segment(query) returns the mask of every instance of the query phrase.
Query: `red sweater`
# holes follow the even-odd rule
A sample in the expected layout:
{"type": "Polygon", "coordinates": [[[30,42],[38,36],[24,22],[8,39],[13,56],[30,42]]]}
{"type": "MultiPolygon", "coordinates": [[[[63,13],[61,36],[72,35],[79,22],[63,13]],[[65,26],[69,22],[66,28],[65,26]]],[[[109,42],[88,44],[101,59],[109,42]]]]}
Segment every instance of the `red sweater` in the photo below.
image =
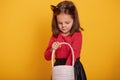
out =
{"type": "MultiPolygon", "coordinates": [[[[60,33],[56,39],[53,35],[52,35],[47,48],[44,54],[46,60],[51,60],[51,52],[52,54],[51,49],[52,43],[56,41],[61,42],[66,42],[70,44],[71,44],[72,47],[74,51],[74,61],[75,63],[76,59],[80,57],[80,53],[82,45],[82,36],[81,32],[76,32],[71,36],[62,36],[60,33]]],[[[58,58],[67,58],[66,65],[71,65],[72,63],[72,56],[71,51],[68,45],[61,45],[61,47],[56,50],[55,57],[58,58]]]]}

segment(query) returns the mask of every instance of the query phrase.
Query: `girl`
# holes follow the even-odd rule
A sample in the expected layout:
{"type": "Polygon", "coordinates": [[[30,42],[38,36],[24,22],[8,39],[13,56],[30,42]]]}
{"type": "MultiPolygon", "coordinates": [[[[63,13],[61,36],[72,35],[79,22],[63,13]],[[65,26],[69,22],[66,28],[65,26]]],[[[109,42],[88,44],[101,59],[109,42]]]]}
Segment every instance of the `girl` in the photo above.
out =
{"type": "Polygon", "coordinates": [[[63,1],[61,2],[56,6],[51,5],[51,8],[53,12],[52,25],[52,33],[53,33],[51,37],[47,48],[44,55],[46,60],[51,60],[51,54],[53,49],[57,50],[56,51],[55,56],[56,61],[54,65],[56,66],[59,65],[71,65],[72,63],[72,57],[70,49],[67,45],[60,45],[60,42],[65,42],[69,43],[72,47],[74,51],[74,59],[75,65],[74,63],[75,73],[75,80],[86,80],[86,77],[84,69],[80,61],[80,55],[82,44],[82,37],[81,30],[84,30],[80,27],[80,23],[79,22],[77,10],[74,4],[72,3],[74,2],[68,1],[63,1]]]}

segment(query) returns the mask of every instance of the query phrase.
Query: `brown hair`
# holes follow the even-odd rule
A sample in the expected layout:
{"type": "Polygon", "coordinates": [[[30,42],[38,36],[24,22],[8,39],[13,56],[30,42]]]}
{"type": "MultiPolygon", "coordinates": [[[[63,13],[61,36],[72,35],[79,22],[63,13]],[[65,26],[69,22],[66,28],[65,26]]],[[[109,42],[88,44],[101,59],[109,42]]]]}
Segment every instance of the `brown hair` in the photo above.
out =
{"type": "Polygon", "coordinates": [[[75,34],[73,33],[81,30],[82,30],[84,29],[80,27],[80,24],[77,10],[74,4],[72,3],[74,2],[68,1],[63,1],[61,2],[56,6],[52,5],[51,4],[51,8],[53,12],[52,25],[52,32],[55,37],[58,37],[58,35],[60,31],[58,27],[57,22],[56,16],[60,14],[61,13],[63,13],[68,14],[72,16],[74,22],[73,23],[72,30],[71,28],[70,35],[75,34]]]}

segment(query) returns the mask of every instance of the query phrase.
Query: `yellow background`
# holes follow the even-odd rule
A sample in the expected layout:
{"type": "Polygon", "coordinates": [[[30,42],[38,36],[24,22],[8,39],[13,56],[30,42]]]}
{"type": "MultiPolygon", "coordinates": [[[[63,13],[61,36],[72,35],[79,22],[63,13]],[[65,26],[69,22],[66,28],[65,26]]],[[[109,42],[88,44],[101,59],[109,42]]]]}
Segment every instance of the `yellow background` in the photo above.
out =
{"type": "MultiPolygon", "coordinates": [[[[0,80],[50,80],[51,72],[51,62],[44,59],[44,50],[46,49],[51,33],[51,26],[52,12],[50,8],[51,4],[55,5],[62,0],[0,0],[0,80]]],[[[73,1],[78,9],[79,16],[81,24],[81,26],[86,30],[84,31],[83,32],[83,45],[81,55],[81,60],[84,66],[87,76],[88,80],[120,80],[120,26],[120,1],[118,0],[73,0],[73,1]]]]}

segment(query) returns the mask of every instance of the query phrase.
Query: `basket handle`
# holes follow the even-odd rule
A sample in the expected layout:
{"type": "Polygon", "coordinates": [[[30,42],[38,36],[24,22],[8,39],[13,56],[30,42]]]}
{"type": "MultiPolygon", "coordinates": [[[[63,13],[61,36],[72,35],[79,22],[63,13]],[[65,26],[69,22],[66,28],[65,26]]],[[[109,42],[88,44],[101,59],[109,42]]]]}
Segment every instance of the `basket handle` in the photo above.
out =
{"type": "MultiPolygon", "coordinates": [[[[60,45],[64,44],[69,46],[71,50],[72,54],[72,66],[74,66],[74,52],[72,47],[69,43],[63,42],[61,42],[60,45]]],[[[52,68],[54,65],[54,58],[55,50],[53,50],[52,53],[52,68]]]]}

